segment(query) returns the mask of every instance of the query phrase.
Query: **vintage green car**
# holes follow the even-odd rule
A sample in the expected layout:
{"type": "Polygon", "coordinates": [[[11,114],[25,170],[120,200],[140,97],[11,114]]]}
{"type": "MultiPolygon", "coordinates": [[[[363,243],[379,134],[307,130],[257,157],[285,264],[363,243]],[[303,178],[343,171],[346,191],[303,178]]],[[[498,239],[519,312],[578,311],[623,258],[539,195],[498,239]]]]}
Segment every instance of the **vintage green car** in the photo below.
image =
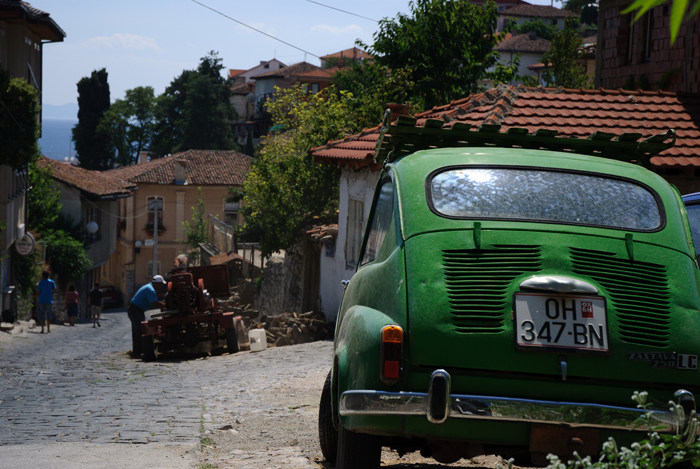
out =
{"type": "MultiPolygon", "coordinates": [[[[700,388],[697,358],[700,347],[700,277],[686,214],[678,190],[643,166],[614,159],[646,162],[654,152],[650,147],[625,145],[632,138],[603,139],[604,152],[585,146],[596,139],[583,140],[575,154],[577,142],[537,140],[505,140],[504,149],[467,136],[480,132],[467,130],[459,146],[414,151],[394,149],[395,158],[386,158],[374,198],[356,273],[346,285],[337,323],[332,369],[324,387],[319,415],[320,438],[324,456],[342,468],[378,468],[382,445],[402,453],[420,450],[422,455],[446,463],[483,454],[496,454],[533,464],[546,464],[546,453],[596,455],[609,436],[624,444],[639,440],[647,428],[634,428],[642,412],[631,399],[634,391],[648,391],[655,421],[666,431],[684,431],[685,424],[670,413],[668,401],[678,402],[689,416],[695,410],[694,395],[700,388]]],[[[389,129],[395,144],[400,128],[389,129]]]]}

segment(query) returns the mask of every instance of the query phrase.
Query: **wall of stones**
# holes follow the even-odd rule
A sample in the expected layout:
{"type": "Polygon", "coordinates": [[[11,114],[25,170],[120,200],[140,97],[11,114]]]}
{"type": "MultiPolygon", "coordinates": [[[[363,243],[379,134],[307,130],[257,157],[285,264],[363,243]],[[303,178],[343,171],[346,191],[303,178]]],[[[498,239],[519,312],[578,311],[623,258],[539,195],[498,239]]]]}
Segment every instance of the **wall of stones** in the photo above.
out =
{"type": "Polygon", "coordinates": [[[255,307],[262,315],[274,316],[287,312],[301,312],[303,291],[303,243],[299,243],[292,248],[286,251],[286,257],[282,259],[274,257],[268,260],[264,270],[264,276],[259,293],[255,296],[255,307]]]}

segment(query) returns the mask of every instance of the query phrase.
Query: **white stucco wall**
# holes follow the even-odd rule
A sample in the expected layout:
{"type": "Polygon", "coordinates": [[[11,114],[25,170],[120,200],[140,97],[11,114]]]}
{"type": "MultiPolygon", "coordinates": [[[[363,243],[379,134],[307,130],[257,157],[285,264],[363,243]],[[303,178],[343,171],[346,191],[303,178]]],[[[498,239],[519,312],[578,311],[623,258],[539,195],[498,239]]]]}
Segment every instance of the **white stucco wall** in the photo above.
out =
{"type": "MultiPolygon", "coordinates": [[[[542,53],[521,52],[520,63],[518,70],[518,76],[526,76],[531,75],[537,78],[537,74],[533,71],[528,69],[528,66],[534,64],[541,63],[542,53]]],[[[505,52],[499,52],[500,58],[499,62],[505,65],[509,65],[517,53],[505,52]]],[[[510,84],[518,84],[522,82],[515,80],[510,84]]]]}
{"type": "Polygon", "coordinates": [[[60,191],[60,201],[62,205],[61,212],[66,215],[72,218],[73,224],[81,222],[82,215],[80,194],[79,190],[61,182],[55,181],[55,185],[57,185],[60,191]]]}
{"type": "Polygon", "coordinates": [[[366,167],[358,170],[343,168],[340,178],[338,233],[334,257],[326,256],[325,247],[322,247],[320,273],[320,286],[321,308],[328,320],[335,320],[344,290],[341,284],[341,280],[350,280],[355,271],[354,267],[348,268],[345,256],[348,224],[348,202],[350,198],[364,202],[364,221],[366,226],[376,185],[378,181],[380,172],[371,170],[366,167]]]}

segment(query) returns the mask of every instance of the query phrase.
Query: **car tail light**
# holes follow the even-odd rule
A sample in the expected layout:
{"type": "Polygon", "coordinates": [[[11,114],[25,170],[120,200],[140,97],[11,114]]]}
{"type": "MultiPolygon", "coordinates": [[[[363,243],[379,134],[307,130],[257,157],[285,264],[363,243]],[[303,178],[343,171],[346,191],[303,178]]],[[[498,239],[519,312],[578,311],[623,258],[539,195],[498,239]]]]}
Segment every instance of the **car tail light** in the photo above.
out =
{"type": "Polygon", "coordinates": [[[382,328],[381,333],[381,338],[380,375],[382,380],[388,384],[392,384],[400,380],[402,376],[403,348],[403,332],[402,328],[396,325],[389,325],[382,328]]]}

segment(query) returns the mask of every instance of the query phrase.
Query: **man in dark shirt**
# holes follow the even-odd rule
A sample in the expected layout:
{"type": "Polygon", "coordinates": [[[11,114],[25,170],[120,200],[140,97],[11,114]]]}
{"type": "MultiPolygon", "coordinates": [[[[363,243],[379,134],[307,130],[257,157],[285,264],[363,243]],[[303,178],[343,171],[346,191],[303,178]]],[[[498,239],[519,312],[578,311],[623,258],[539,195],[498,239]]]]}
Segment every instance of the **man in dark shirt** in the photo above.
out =
{"type": "Polygon", "coordinates": [[[90,310],[94,329],[96,324],[99,327],[101,327],[99,321],[101,313],[103,306],[104,296],[102,292],[99,288],[100,285],[99,282],[94,282],[94,288],[88,293],[90,304],[90,310]]]}
{"type": "Polygon", "coordinates": [[[132,349],[131,358],[140,358],[142,351],[141,322],[145,321],[145,311],[157,307],[165,307],[164,303],[159,301],[157,297],[157,290],[168,284],[161,275],[155,275],[150,282],[139,289],[132,299],[128,309],[128,316],[132,325],[132,349]]]}

